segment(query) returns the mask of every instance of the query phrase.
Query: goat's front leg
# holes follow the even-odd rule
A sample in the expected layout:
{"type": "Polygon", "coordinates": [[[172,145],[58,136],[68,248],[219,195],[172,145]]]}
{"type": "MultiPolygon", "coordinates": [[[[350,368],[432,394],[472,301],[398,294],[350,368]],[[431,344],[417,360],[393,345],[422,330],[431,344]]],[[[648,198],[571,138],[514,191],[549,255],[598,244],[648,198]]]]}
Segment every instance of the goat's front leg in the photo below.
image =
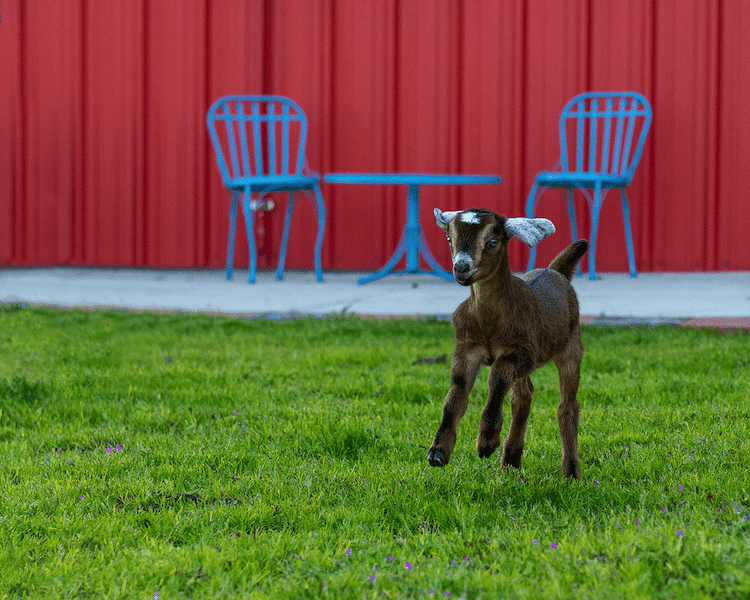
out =
{"type": "Polygon", "coordinates": [[[517,468],[521,467],[526,430],[534,389],[530,377],[527,375],[516,380],[514,384],[511,399],[512,423],[505,444],[501,462],[503,466],[507,465],[517,468]]]}
{"type": "Polygon", "coordinates": [[[492,364],[488,380],[488,396],[487,403],[481,417],[479,434],[477,442],[477,449],[479,456],[483,458],[491,456],[500,444],[500,435],[503,419],[503,401],[513,377],[513,365],[501,360],[492,364]]]}
{"type": "Polygon", "coordinates": [[[428,452],[428,461],[431,466],[445,466],[449,461],[456,443],[457,427],[467,408],[469,395],[481,364],[469,361],[462,344],[457,344],[453,357],[451,368],[451,385],[444,403],[442,420],[431,447],[428,452]]]}

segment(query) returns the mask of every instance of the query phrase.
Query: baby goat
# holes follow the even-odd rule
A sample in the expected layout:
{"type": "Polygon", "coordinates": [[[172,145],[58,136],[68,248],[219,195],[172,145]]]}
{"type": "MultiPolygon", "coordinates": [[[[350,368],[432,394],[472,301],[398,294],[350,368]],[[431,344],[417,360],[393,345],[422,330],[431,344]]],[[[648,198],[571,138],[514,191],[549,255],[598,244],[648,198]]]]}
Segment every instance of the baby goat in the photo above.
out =
{"type": "Polygon", "coordinates": [[[512,421],[500,463],[520,468],[533,390],[530,374],[540,366],[553,360],[558,368],[561,393],[558,417],[562,443],[562,475],[581,479],[577,445],[579,406],[576,398],[583,352],[580,329],[578,300],[570,281],[578,263],[589,246],[586,240],[576,241],[558,255],[547,269],[533,269],[521,279],[510,272],[507,244],[514,235],[532,247],[556,230],[548,219],[507,218],[488,210],[476,209],[443,213],[437,207],[434,211],[438,225],[447,233],[453,260],[453,274],[459,284],[471,287],[471,296],[459,306],[451,318],[457,338],[452,360],[449,391],[444,402],[442,421],[427,456],[431,466],[443,466],[448,463],[456,442],[458,423],[466,411],[469,395],[481,365],[490,365],[488,399],[481,418],[477,449],[480,457],[489,457],[499,445],[503,416],[502,406],[507,390],[512,387],[511,405],[512,421]]]}

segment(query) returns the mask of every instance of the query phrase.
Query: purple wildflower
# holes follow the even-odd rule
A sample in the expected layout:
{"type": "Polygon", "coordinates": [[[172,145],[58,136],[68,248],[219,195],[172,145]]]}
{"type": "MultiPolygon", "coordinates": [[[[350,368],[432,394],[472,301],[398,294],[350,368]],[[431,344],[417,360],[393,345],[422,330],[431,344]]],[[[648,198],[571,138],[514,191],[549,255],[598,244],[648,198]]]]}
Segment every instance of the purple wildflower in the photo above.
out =
{"type": "Polygon", "coordinates": [[[395,559],[391,556],[388,557],[389,562],[391,562],[395,559]]]}
{"type": "Polygon", "coordinates": [[[553,549],[557,549],[558,547],[557,543],[556,542],[552,542],[551,544],[551,548],[553,549]]]}
{"type": "Polygon", "coordinates": [[[372,573],[369,578],[369,579],[371,583],[374,582],[374,573],[372,573]]]}
{"type": "Polygon", "coordinates": [[[666,507],[663,509],[663,513],[667,513],[668,511],[666,507]]]}
{"type": "Polygon", "coordinates": [[[677,535],[679,536],[677,537],[682,537],[683,535],[683,531],[679,530],[681,531],[678,531],[677,535]]]}
{"type": "Polygon", "coordinates": [[[412,570],[412,567],[410,562],[406,562],[405,567],[408,570],[412,570]]]}
{"type": "Polygon", "coordinates": [[[640,525],[641,523],[640,519],[639,521],[638,519],[636,522],[637,525],[640,525]]]}
{"type": "Polygon", "coordinates": [[[118,445],[115,448],[115,449],[117,452],[121,452],[122,450],[122,446],[118,445]]]}
{"type": "Polygon", "coordinates": [[[683,490],[683,486],[681,483],[679,486],[679,490],[681,491],[683,490]]]}
{"type": "Polygon", "coordinates": [[[106,452],[107,454],[111,454],[113,450],[111,449],[113,448],[106,448],[106,452]]]}
{"type": "Polygon", "coordinates": [[[467,564],[469,562],[469,558],[470,557],[466,556],[465,555],[464,560],[467,564]]]}
{"type": "Polygon", "coordinates": [[[537,543],[538,545],[538,542],[535,538],[532,542],[532,544],[536,545],[537,543]]]}
{"type": "Polygon", "coordinates": [[[71,461],[67,460],[69,461],[66,461],[66,464],[70,465],[72,464],[71,461]]]}
{"type": "Polygon", "coordinates": [[[594,478],[593,481],[597,484],[599,484],[599,481],[598,480],[594,478]]]}
{"type": "Polygon", "coordinates": [[[351,547],[350,549],[349,547],[345,552],[346,555],[350,555],[352,551],[351,547]]]}

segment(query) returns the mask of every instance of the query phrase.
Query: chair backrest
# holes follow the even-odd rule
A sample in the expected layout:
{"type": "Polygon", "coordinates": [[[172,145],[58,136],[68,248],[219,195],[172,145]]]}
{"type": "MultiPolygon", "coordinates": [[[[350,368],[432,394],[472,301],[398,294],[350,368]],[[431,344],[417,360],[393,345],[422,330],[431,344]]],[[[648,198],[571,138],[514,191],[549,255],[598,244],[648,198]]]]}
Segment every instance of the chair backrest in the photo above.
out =
{"type": "Polygon", "coordinates": [[[561,114],[560,120],[561,164],[563,172],[571,172],[607,175],[623,178],[625,184],[629,184],[641,155],[652,118],[652,110],[645,96],[635,92],[593,92],[577,95],[567,103],[561,114]]]}
{"type": "Polygon", "coordinates": [[[305,167],[305,146],[307,134],[307,119],[300,106],[288,98],[277,96],[233,95],[220,98],[210,108],[207,117],[208,130],[216,152],[217,160],[225,185],[240,184],[253,180],[272,179],[277,180],[285,177],[302,175],[305,167]]]}

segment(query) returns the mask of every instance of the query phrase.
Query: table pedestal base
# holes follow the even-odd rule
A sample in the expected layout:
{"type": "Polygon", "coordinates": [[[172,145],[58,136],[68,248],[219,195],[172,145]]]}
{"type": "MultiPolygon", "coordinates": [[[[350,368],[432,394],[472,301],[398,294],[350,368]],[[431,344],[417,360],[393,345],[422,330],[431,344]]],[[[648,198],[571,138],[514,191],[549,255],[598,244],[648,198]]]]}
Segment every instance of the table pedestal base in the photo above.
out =
{"type": "Polygon", "coordinates": [[[394,253],[386,265],[377,271],[367,276],[358,279],[358,284],[362,285],[382,278],[388,275],[411,274],[431,274],[454,282],[453,274],[440,267],[429,249],[421,227],[408,227],[402,234],[400,241],[394,253]],[[405,254],[406,256],[406,269],[394,271],[394,267],[405,254]],[[421,254],[432,270],[419,270],[419,255],[421,254]]]}

